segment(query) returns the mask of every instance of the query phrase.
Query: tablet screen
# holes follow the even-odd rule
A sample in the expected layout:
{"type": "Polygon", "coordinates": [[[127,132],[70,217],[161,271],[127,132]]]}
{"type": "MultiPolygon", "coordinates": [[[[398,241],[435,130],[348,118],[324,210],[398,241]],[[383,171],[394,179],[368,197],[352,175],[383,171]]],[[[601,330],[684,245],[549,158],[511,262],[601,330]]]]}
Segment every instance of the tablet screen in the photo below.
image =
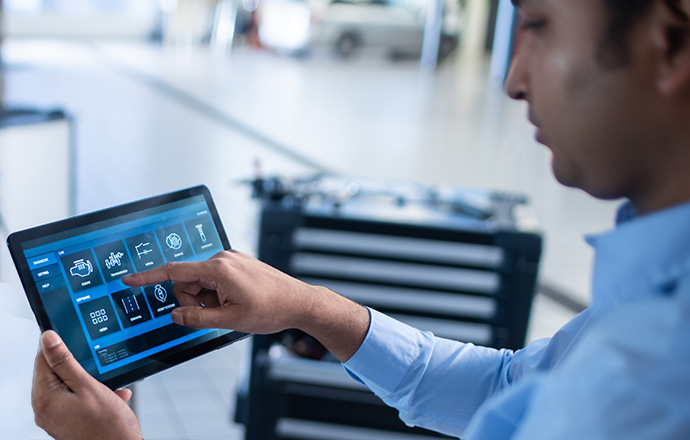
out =
{"type": "Polygon", "coordinates": [[[247,335],[225,330],[196,330],[174,324],[169,314],[178,304],[169,282],[137,288],[128,287],[120,280],[125,275],[148,270],[168,262],[206,260],[218,252],[230,247],[208,189],[201,186],[132,203],[12,234],[8,243],[33,310],[42,329],[52,328],[58,332],[84,368],[95,377],[112,388],[119,387],[229,343],[247,335]]]}

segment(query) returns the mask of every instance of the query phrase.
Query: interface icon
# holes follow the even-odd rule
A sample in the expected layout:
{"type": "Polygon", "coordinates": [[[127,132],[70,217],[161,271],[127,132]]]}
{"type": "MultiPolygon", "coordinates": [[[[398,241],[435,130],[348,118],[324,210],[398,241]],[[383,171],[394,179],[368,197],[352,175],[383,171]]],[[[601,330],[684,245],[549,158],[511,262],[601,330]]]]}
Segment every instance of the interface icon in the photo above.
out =
{"type": "Polygon", "coordinates": [[[170,233],[166,238],[166,243],[168,247],[174,250],[179,250],[182,246],[182,240],[180,236],[176,233],[170,233]]]}
{"type": "Polygon", "coordinates": [[[151,247],[150,242],[146,242],[144,243],[142,242],[135,246],[135,249],[139,258],[139,259],[154,251],[151,247]]]}
{"type": "Polygon", "coordinates": [[[209,216],[205,216],[200,218],[195,218],[184,223],[185,228],[189,238],[192,249],[196,254],[199,254],[222,250],[222,246],[220,239],[214,226],[213,219],[209,216]]]}
{"type": "Polygon", "coordinates": [[[103,282],[98,270],[99,266],[98,263],[99,259],[94,259],[94,255],[92,249],[86,249],[81,251],[59,257],[73,293],[77,293],[94,287],[104,283],[103,282]]]}
{"type": "Polygon", "coordinates": [[[74,266],[70,267],[70,272],[71,276],[78,276],[84,278],[88,277],[93,271],[93,267],[91,263],[88,259],[80,259],[73,262],[74,266]]]}
{"type": "MultiPolygon", "coordinates": [[[[125,244],[123,240],[118,240],[112,242],[97,246],[93,250],[96,257],[96,261],[100,262],[100,267],[105,280],[108,283],[120,279],[124,276],[132,273],[134,268],[125,244]]],[[[133,246],[130,252],[136,256],[133,246]]],[[[93,269],[96,271],[96,267],[93,269]]]]}
{"type": "Polygon", "coordinates": [[[158,284],[154,286],[154,295],[156,299],[163,303],[167,300],[167,291],[162,285],[158,284]]]}
{"type": "Polygon", "coordinates": [[[105,264],[107,268],[107,269],[111,269],[115,267],[115,266],[119,266],[123,265],[121,260],[124,255],[122,252],[118,252],[117,254],[113,252],[110,252],[109,258],[105,260],[105,264]]]}
{"type": "Polygon", "coordinates": [[[137,300],[135,295],[131,295],[126,297],[122,298],[123,308],[126,314],[129,314],[140,310],[140,307],[137,300]]]}
{"type": "MultiPolygon", "coordinates": [[[[161,265],[164,261],[159,244],[163,244],[164,238],[157,239],[154,232],[150,231],[135,236],[126,238],[125,243],[132,257],[132,261],[137,271],[145,271],[161,265]]],[[[122,250],[125,255],[124,259],[127,259],[127,252],[122,250]]],[[[168,250],[167,246],[162,246],[163,250],[168,250]]]]}
{"type": "Polygon", "coordinates": [[[111,294],[111,298],[115,306],[123,327],[128,328],[148,321],[152,319],[145,296],[140,289],[125,289],[111,294]]]}
{"type": "MultiPolygon", "coordinates": [[[[166,281],[159,284],[144,286],[144,292],[150,306],[153,317],[157,318],[170,313],[174,308],[180,306],[172,291],[173,285],[170,281],[166,281]]],[[[142,305],[142,310],[145,309],[142,305]]]]}
{"type": "Polygon", "coordinates": [[[93,325],[97,325],[104,322],[108,321],[108,315],[105,309],[99,309],[101,310],[97,310],[90,313],[90,317],[93,325]]]}
{"type": "Polygon", "coordinates": [[[115,313],[108,296],[89,301],[80,303],[79,306],[84,323],[91,339],[95,340],[104,336],[120,331],[121,329],[117,319],[113,316],[115,313]]]}
{"type": "Polygon", "coordinates": [[[203,243],[205,243],[207,242],[207,238],[204,232],[203,228],[203,224],[198,224],[194,226],[196,228],[203,243]]]}

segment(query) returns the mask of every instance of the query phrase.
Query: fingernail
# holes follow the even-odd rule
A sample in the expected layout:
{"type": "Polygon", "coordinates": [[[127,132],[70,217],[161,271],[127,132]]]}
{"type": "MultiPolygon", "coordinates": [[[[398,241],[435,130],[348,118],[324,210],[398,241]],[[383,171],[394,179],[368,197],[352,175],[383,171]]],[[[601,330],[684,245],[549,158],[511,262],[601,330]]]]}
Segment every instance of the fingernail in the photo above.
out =
{"type": "Polygon", "coordinates": [[[49,330],[44,333],[43,339],[43,343],[44,347],[50,349],[55,347],[61,343],[61,339],[58,334],[54,331],[53,330],[49,330]]]}
{"type": "Polygon", "coordinates": [[[179,310],[176,309],[171,312],[171,317],[173,321],[174,322],[179,325],[184,325],[183,318],[183,313],[179,310]]]}

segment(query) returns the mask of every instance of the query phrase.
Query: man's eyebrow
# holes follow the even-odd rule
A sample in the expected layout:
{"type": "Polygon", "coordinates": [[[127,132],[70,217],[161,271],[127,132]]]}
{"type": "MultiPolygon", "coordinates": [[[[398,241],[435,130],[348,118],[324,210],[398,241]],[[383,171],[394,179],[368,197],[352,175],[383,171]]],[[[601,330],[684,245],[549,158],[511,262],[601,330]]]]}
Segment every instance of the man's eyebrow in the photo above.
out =
{"type": "Polygon", "coordinates": [[[536,0],[511,0],[512,3],[514,7],[519,8],[523,6],[524,6],[524,4],[533,2],[536,0]]]}

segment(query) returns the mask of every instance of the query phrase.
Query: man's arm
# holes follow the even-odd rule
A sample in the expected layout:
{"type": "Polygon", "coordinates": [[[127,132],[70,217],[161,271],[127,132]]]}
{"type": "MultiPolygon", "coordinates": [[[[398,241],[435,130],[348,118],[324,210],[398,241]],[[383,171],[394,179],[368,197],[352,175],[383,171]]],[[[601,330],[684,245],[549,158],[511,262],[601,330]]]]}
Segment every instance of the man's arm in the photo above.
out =
{"type": "MultiPolygon", "coordinates": [[[[183,307],[173,310],[172,317],[176,323],[196,328],[225,328],[254,333],[272,333],[289,328],[298,328],[316,337],[342,361],[347,361],[357,350],[366,335],[369,324],[369,311],[323,287],[310,286],[243,254],[236,252],[224,252],[205,262],[193,263],[172,263],[151,271],[128,277],[124,281],[130,285],[147,285],[169,280],[174,282],[174,292],[183,307]]],[[[56,333],[49,331],[42,335],[41,348],[35,362],[32,401],[37,425],[58,440],[103,439],[125,440],[142,438],[136,417],[125,403],[131,396],[131,390],[112,391],[88,374],[79,364],[56,333]]]]}
{"type": "MultiPolygon", "coordinates": [[[[246,255],[233,251],[220,253],[205,262],[170,263],[156,269],[122,278],[130,286],[142,286],[173,280],[173,291],[182,306],[172,311],[172,318],[176,323],[196,328],[224,328],[260,334],[273,333],[289,328],[300,329],[318,339],[355,375],[388,404],[398,409],[405,422],[460,436],[470,418],[483,402],[519,376],[549,367],[561,344],[549,345],[544,341],[514,356],[510,351],[486,348],[438,338],[427,332],[421,332],[376,312],[372,312],[375,319],[370,321],[369,310],[327,289],[308,285],[246,255]],[[516,374],[510,374],[511,365],[516,374]]],[[[567,331],[564,339],[569,341],[571,331],[567,331]]]]}
{"type": "MultiPolygon", "coordinates": [[[[345,365],[349,372],[357,377],[389,405],[398,409],[401,417],[406,423],[464,438],[466,426],[477,410],[489,398],[506,388],[551,369],[561,359],[574,339],[589,322],[590,312],[585,311],[569,322],[551,338],[534,341],[525,348],[516,352],[481,347],[436,337],[396,321],[373,310],[370,328],[363,345],[345,365]]],[[[485,435],[467,438],[504,438],[500,436],[485,435]]],[[[499,413],[499,419],[506,416],[499,413]]]]}
{"type": "Polygon", "coordinates": [[[363,307],[323,287],[309,285],[287,275],[255,259],[236,251],[226,251],[218,254],[206,261],[170,263],[155,269],[123,278],[123,282],[131,286],[143,286],[168,281],[174,282],[173,291],[182,306],[174,310],[171,315],[174,322],[193,328],[221,328],[259,334],[268,334],[291,328],[302,330],[317,339],[342,362],[346,362],[359,348],[367,333],[369,326],[369,311],[363,307]]]}

